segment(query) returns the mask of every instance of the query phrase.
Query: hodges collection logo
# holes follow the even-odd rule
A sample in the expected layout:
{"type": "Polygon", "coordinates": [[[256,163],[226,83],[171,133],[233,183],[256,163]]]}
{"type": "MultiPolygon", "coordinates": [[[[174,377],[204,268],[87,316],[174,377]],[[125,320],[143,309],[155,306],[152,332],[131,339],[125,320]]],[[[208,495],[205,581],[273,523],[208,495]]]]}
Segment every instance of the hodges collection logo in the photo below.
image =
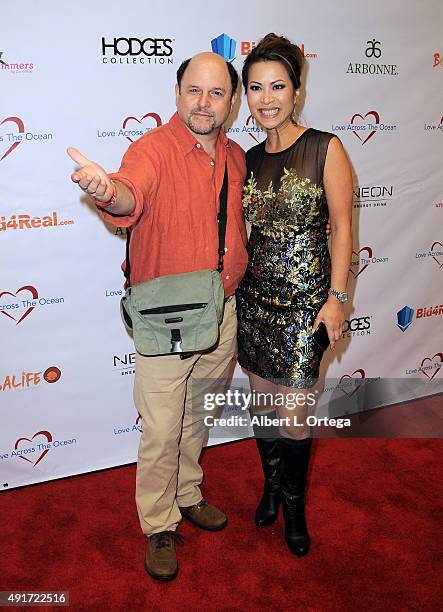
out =
{"type": "Polygon", "coordinates": [[[393,186],[381,185],[369,185],[371,186],[355,187],[353,189],[353,209],[370,208],[380,208],[388,206],[391,202],[393,197],[393,186]]]}
{"type": "Polygon", "coordinates": [[[356,317],[349,320],[345,320],[345,322],[342,333],[342,338],[359,336],[370,335],[371,333],[371,315],[367,316],[361,317],[356,317]]]}
{"type": "Polygon", "coordinates": [[[4,392],[19,389],[21,390],[35,388],[39,386],[42,381],[44,381],[50,384],[56,383],[61,378],[62,374],[61,370],[55,366],[51,366],[42,373],[42,371],[32,372],[26,372],[24,371],[20,374],[8,374],[0,377],[0,392],[4,392]]]}
{"type": "Polygon", "coordinates": [[[141,136],[162,125],[162,120],[159,114],[155,112],[149,112],[140,117],[132,116],[125,117],[120,128],[108,130],[102,129],[97,129],[97,138],[109,138],[124,137],[131,143],[141,136]]]}
{"type": "MultiPolygon", "coordinates": [[[[397,325],[402,332],[405,332],[412,323],[414,317],[415,309],[409,306],[405,306],[397,312],[397,325]]],[[[418,308],[416,312],[416,319],[422,319],[437,316],[443,315],[443,304],[438,305],[427,307],[418,308]]]]}
{"type": "Polygon", "coordinates": [[[139,38],[135,37],[117,37],[109,38],[101,37],[102,63],[107,64],[173,64],[173,56],[172,38],[154,37],[139,38]]]}
{"type": "Polygon", "coordinates": [[[365,144],[379,132],[385,133],[396,132],[399,127],[395,124],[389,124],[381,121],[380,114],[375,110],[369,110],[364,115],[360,113],[355,113],[347,124],[332,124],[331,129],[332,132],[338,132],[342,131],[351,132],[360,141],[361,145],[365,144]]]}
{"type": "Polygon", "coordinates": [[[25,436],[18,438],[15,442],[13,450],[8,452],[0,451],[0,461],[9,460],[17,458],[25,461],[34,468],[43,460],[50,450],[71,446],[76,444],[77,440],[74,438],[63,440],[54,439],[53,434],[46,430],[40,430],[30,437],[25,436]]]}
{"type": "Polygon", "coordinates": [[[49,132],[36,132],[26,131],[24,122],[18,117],[11,116],[0,121],[0,162],[9,155],[24,141],[47,141],[53,139],[53,134],[49,132]]]}
{"type": "Polygon", "coordinates": [[[398,76],[399,73],[397,64],[387,64],[378,62],[382,57],[382,43],[374,38],[373,39],[366,41],[364,56],[369,62],[364,60],[360,62],[349,62],[346,72],[348,74],[370,75],[373,76],[379,75],[384,76],[398,76]]]}
{"type": "Polygon", "coordinates": [[[25,285],[13,291],[6,290],[0,292],[0,314],[13,321],[18,325],[28,317],[32,313],[35,308],[49,306],[64,303],[65,299],[62,297],[45,297],[39,296],[38,290],[33,286],[29,285],[25,285]]]}
{"type": "Polygon", "coordinates": [[[377,257],[373,254],[373,250],[371,246],[366,246],[361,248],[358,252],[353,249],[352,254],[356,256],[356,259],[351,260],[351,264],[350,273],[356,278],[366,270],[370,266],[387,263],[390,259],[387,257],[377,257]]]}

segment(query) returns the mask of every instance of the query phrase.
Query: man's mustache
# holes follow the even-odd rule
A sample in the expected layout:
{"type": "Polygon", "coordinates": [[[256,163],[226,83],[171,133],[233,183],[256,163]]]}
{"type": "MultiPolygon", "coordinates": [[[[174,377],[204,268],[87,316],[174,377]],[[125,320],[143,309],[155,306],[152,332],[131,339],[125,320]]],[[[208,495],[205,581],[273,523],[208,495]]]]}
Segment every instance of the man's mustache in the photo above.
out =
{"type": "Polygon", "coordinates": [[[191,115],[197,114],[197,113],[206,115],[207,116],[214,118],[215,117],[215,113],[206,111],[205,109],[198,109],[198,108],[191,111],[191,115]]]}

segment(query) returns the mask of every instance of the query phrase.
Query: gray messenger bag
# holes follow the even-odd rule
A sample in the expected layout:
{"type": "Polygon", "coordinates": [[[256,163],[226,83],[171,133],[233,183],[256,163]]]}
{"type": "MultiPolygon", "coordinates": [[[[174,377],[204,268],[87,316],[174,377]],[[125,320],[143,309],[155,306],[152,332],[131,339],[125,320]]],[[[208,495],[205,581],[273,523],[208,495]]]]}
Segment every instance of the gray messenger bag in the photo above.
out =
{"type": "MultiPolygon", "coordinates": [[[[221,275],[223,264],[227,218],[227,203],[228,185],[227,166],[220,194],[220,204],[218,218],[219,241],[217,270],[208,269],[180,274],[163,276],[131,286],[129,252],[130,234],[129,229],[127,235],[125,276],[127,280],[127,291],[120,304],[122,318],[126,328],[132,333],[137,353],[148,356],[178,354],[184,359],[193,353],[209,349],[215,345],[219,336],[219,327],[223,316],[224,304],[224,289],[221,275]]],[[[191,243],[189,248],[196,248],[191,243]]]]}

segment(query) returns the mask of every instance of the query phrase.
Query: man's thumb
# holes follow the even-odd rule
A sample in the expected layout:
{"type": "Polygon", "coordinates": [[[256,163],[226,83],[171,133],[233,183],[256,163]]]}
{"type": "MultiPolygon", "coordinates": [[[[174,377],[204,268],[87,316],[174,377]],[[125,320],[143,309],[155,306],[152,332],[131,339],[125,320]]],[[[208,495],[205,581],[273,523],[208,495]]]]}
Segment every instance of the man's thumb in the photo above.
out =
{"type": "Polygon", "coordinates": [[[67,150],[68,155],[70,156],[72,160],[78,164],[80,166],[84,166],[92,162],[88,159],[79,152],[76,148],[70,147],[67,150]]]}

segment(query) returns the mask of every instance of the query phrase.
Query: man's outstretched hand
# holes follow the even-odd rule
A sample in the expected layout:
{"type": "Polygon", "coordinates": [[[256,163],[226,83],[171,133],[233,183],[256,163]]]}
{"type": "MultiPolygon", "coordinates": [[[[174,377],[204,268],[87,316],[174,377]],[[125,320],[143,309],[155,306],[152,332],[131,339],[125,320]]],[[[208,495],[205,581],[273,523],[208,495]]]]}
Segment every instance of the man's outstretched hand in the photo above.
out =
{"type": "Polygon", "coordinates": [[[71,159],[80,167],[71,176],[72,181],[78,184],[81,189],[86,193],[91,196],[99,202],[106,203],[110,201],[114,193],[114,185],[103,168],[99,165],[83,156],[76,148],[68,147],[67,152],[71,159]]]}

